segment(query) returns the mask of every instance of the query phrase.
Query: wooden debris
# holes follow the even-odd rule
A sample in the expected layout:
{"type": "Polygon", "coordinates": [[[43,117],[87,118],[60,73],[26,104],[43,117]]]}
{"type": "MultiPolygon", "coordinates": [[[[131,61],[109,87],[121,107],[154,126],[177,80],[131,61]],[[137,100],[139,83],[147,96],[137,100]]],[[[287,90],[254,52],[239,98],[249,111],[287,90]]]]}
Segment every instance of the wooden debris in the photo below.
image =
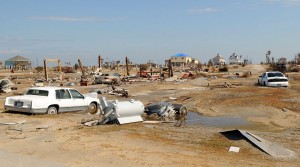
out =
{"type": "Polygon", "coordinates": [[[15,122],[8,122],[6,123],[0,122],[0,125],[13,125],[17,126],[26,122],[24,119],[23,121],[15,122]]]}

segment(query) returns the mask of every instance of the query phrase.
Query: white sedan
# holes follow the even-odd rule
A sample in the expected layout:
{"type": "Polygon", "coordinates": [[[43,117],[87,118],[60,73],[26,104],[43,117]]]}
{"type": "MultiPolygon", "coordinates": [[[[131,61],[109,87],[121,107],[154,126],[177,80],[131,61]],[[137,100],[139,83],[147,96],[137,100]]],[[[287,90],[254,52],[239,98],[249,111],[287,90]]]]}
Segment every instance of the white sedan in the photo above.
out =
{"type": "Polygon", "coordinates": [[[274,87],[288,87],[288,79],[283,73],[276,71],[272,71],[270,72],[266,72],[259,76],[258,80],[258,84],[260,85],[274,87]]]}
{"type": "Polygon", "coordinates": [[[99,106],[100,102],[98,98],[82,94],[78,91],[76,89],[59,87],[31,87],[24,95],[20,96],[13,96],[5,98],[5,103],[4,107],[6,111],[14,111],[30,113],[39,114],[55,114],[63,112],[78,111],[86,111],[92,114],[97,113],[99,106]]]}

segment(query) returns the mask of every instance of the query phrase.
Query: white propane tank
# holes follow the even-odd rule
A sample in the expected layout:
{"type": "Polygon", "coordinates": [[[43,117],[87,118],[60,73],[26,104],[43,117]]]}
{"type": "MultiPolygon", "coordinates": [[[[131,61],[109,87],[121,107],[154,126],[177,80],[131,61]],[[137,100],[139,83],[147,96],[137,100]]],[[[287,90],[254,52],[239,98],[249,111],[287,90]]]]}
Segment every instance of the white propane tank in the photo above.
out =
{"type": "Polygon", "coordinates": [[[141,114],[143,114],[144,110],[144,106],[142,102],[131,99],[132,100],[126,101],[117,101],[119,100],[109,101],[108,104],[109,108],[110,108],[114,111],[108,116],[109,118],[109,120],[113,120],[117,119],[120,124],[130,123],[135,122],[139,122],[143,121],[141,114]]]}
{"type": "Polygon", "coordinates": [[[129,117],[143,114],[144,110],[144,106],[142,102],[131,99],[132,100],[126,101],[121,101],[115,100],[111,103],[113,103],[115,107],[114,110],[115,110],[114,114],[116,118],[129,117]]]}

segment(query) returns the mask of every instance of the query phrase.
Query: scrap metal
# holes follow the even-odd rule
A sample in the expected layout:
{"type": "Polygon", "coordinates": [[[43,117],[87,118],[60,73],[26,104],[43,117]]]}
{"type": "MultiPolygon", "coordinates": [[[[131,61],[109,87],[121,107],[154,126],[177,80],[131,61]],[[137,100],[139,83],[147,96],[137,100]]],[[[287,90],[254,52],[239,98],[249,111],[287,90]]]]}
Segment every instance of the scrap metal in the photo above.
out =
{"type": "MultiPolygon", "coordinates": [[[[239,133],[249,141],[266,153],[276,158],[287,158],[294,159],[298,157],[297,153],[293,151],[278,145],[268,141],[258,136],[246,131],[242,130],[234,130],[232,131],[220,132],[225,135],[225,136],[229,134],[236,134],[237,132],[239,133]]],[[[236,139],[236,136],[235,137],[236,139]]]]}
{"type": "Polygon", "coordinates": [[[158,117],[163,121],[171,121],[169,122],[179,121],[177,125],[177,126],[181,126],[182,122],[185,122],[187,115],[188,110],[186,106],[181,104],[173,104],[169,102],[161,102],[157,103],[151,104],[145,107],[145,113],[149,116],[153,114],[157,114],[158,117]]]}

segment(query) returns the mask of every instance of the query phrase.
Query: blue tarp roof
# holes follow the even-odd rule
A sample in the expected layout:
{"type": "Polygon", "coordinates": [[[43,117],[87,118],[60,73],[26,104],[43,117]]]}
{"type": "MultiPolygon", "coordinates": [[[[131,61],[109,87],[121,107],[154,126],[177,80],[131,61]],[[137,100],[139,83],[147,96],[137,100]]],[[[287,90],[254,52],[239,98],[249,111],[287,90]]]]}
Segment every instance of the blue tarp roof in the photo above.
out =
{"type": "Polygon", "coordinates": [[[187,54],[182,53],[178,53],[173,56],[171,57],[187,57],[189,55],[187,54]]]}

